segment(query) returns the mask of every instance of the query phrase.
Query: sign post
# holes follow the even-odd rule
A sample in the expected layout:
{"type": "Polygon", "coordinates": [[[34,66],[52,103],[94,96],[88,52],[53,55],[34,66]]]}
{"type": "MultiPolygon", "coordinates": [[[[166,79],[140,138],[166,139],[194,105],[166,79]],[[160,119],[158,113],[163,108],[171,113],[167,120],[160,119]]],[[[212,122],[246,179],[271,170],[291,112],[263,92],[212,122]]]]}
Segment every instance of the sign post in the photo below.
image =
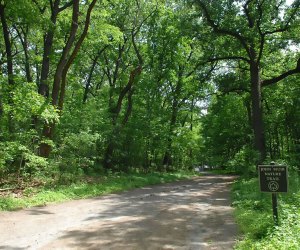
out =
{"type": "Polygon", "coordinates": [[[278,210],[277,193],[286,193],[288,188],[287,170],[286,166],[279,165],[275,165],[274,161],[269,165],[260,165],[258,166],[259,174],[260,188],[261,192],[267,192],[272,193],[272,200],[273,216],[275,224],[278,225],[278,210]]]}
{"type": "Polygon", "coordinates": [[[276,193],[272,193],[272,203],[273,213],[273,217],[275,225],[278,225],[279,220],[278,215],[278,208],[277,195],[276,193]]]}

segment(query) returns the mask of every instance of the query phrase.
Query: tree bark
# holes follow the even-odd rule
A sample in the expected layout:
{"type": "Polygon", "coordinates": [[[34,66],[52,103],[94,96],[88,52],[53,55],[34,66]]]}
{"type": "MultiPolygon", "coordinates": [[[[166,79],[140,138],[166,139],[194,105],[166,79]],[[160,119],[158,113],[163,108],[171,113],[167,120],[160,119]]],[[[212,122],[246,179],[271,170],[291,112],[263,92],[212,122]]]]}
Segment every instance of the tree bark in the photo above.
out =
{"type": "Polygon", "coordinates": [[[5,15],[5,6],[1,4],[0,5],[0,13],[2,28],[5,45],[6,54],[7,60],[7,67],[8,81],[9,85],[14,85],[13,72],[13,60],[11,44],[9,30],[7,22],[5,15]]]}
{"type": "MultiPolygon", "coordinates": [[[[141,74],[143,67],[143,59],[141,55],[137,45],[135,41],[135,38],[139,31],[141,27],[140,25],[135,31],[134,28],[131,32],[131,39],[135,54],[138,60],[138,66],[133,69],[130,73],[129,79],[127,83],[120,93],[118,99],[117,103],[115,107],[113,107],[112,103],[112,94],[110,97],[110,102],[109,104],[112,117],[113,134],[112,135],[108,142],[108,146],[104,155],[103,163],[104,169],[110,169],[113,167],[112,164],[113,156],[115,145],[114,141],[116,137],[120,132],[120,130],[117,125],[119,116],[122,108],[123,100],[127,94],[128,100],[128,104],[126,112],[120,127],[124,127],[128,121],[130,115],[132,111],[132,104],[133,86],[137,77],[141,74]]],[[[111,86],[116,83],[117,78],[120,65],[120,63],[127,39],[125,39],[123,46],[119,45],[119,53],[117,61],[115,63],[115,70],[113,76],[113,80],[109,79],[111,86]]],[[[110,76],[108,69],[107,71],[107,75],[110,76]]]]}
{"type": "MultiPolygon", "coordinates": [[[[61,82],[63,75],[64,67],[65,67],[67,63],[67,59],[72,46],[75,40],[75,36],[77,32],[78,27],[79,5],[79,0],[75,0],[73,3],[73,8],[72,21],[70,33],[68,40],[64,48],[59,62],[57,66],[55,74],[54,79],[52,94],[52,105],[54,106],[58,106],[59,98],[59,94],[61,86],[61,82]]],[[[49,124],[45,124],[43,130],[43,136],[44,138],[49,140],[53,139],[53,136],[55,127],[55,123],[51,123],[49,124]]],[[[42,157],[48,158],[50,154],[51,150],[51,146],[47,142],[43,142],[40,146],[39,150],[42,157]]]]}
{"type": "Polygon", "coordinates": [[[260,72],[259,65],[255,62],[252,61],[250,64],[251,89],[252,114],[252,124],[254,135],[254,146],[256,150],[260,153],[259,159],[259,163],[261,163],[265,160],[266,156],[266,152],[265,137],[263,121],[263,114],[261,94],[261,87],[260,72]]]}
{"type": "MultiPolygon", "coordinates": [[[[93,0],[89,6],[87,12],[83,31],[75,44],[73,51],[72,47],[76,39],[76,35],[78,30],[78,22],[80,13],[79,12],[80,0],[73,0],[68,3],[63,7],[58,9],[61,11],[69,6],[73,5],[72,17],[72,21],[71,26],[69,37],[64,48],[54,76],[54,80],[52,94],[52,105],[57,106],[60,111],[63,109],[64,100],[66,88],[66,80],[68,71],[77,55],[80,48],[83,42],[86,37],[90,23],[91,13],[97,1],[98,0],[93,0]]],[[[45,138],[52,139],[53,137],[55,126],[55,122],[50,124],[45,124],[43,132],[43,135],[45,138]]],[[[40,148],[40,152],[44,154],[43,157],[48,157],[51,151],[51,147],[48,143],[43,143],[40,148]]]]}
{"type": "Polygon", "coordinates": [[[51,25],[48,30],[45,36],[44,37],[44,44],[42,65],[41,72],[39,87],[38,91],[39,93],[47,98],[49,97],[49,85],[48,80],[50,68],[50,56],[53,44],[54,34],[54,29],[57,19],[57,17],[59,13],[59,6],[60,0],[55,0],[55,1],[51,7],[51,25]]]}
{"type": "Polygon", "coordinates": [[[97,63],[98,58],[99,58],[97,54],[96,58],[94,58],[90,69],[87,81],[85,85],[85,87],[83,96],[83,100],[82,101],[84,105],[87,102],[88,96],[90,90],[92,78],[95,67],[97,63]]]}
{"type": "Polygon", "coordinates": [[[28,26],[25,31],[21,26],[20,31],[16,25],[14,25],[15,30],[16,30],[21,43],[24,51],[25,66],[25,70],[26,78],[27,82],[32,82],[33,80],[30,67],[30,63],[28,49],[28,39],[27,41],[28,26]]]}
{"type": "Polygon", "coordinates": [[[115,150],[115,145],[114,140],[115,142],[116,136],[120,133],[120,129],[117,126],[119,116],[122,108],[122,104],[124,99],[127,94],[128,96],[128,106],[123,120],[121,126],[125,126],[128,120],[132,110],[132,103],[133,85],[135,81],[136,78],[141,74],[142,70],[142,66],[141,64],[133,70],[131,71],[129,79],[126,85],[121,91],[118,98],[118,101],[115,107],[111,107],[112,115],[112,120],[113,130],[112,137],[109,139],[108,146],[105,152],[104,156],[103,165],[105,169],[112,169],[113,165],[112,163],[114,150],[115,150]]]}
{"type": "MultiPolygon", "coordinates": [[[[93,60],[92,58],[92,63],[88,77],[85,87],[85,89],[83,97],[83,104],[85,104],[88,98],[88,95],[90,91],[92,77],[96,66],[98,61],[98,60],[102,54],[108,47],[108,45],[105,46],[105,47],[100,50],[97,54],[93,60]]],[[[101,83],[97,85],[99,87],[97,89],[101,88],[98,85],[102,85],[101,83]]]]}
{"type": "Polygon", "coordinates": [[[178,80],[173,94],[172,109],[171,117],[169,127],[169,131],[167,141],[167,146],[166,151],[164,155],[163,161],[163,165],[166,166],[167,170],[170,170],[170,165],[171,167],[173,163],[172,158],[172,144],[173,140],[172,138],[174,135],[174,129],[176,125],[178,113],[180,93],[182,89],[182,85],[183,69],[179,66],[178,80]]]}
{"type": "MultiPolygon", "coordinates": [[[[87,35],[90,24],[91,13],[97,1],[98,0],[93,0],[89,6],[86,16],[85,23],[83,31],[75,45],[73,50],[66,63],[63,68],[61,79],[60,93],[59,98],[58,107],[61,111],[63,108],[64,101],[66,86],[66,82],[67,74],[80,49],[83,42],[87,35]]],[[[73,44],[78,27],[79,7],[79,0],[78,3],[74,0],[74,7],[76,4],[77,13],[75,9],[74,9],[73,16],[73,23],[74,27],[71,30],[71,34],[70,38],[74,40],[70,43],[73,44]]]]}
{"type": "MultiPolygon", "coordinates": [[[[1,3],[0,6],[0,16],[2,27],[3,34],[5,45],[6,54],[7,60],[7,67],[8,85],[9,85],[7,90],[8,94],[8,105],[12,105],[13,101],[12,100],[12,94],[11,89],[14,84],[13,63],[13,59],[11,43],[9,29],[5,15],[5,5],[1,3]]],[[[12,120],[12,115],[11,111],[9,112],[8,113],[8,128],[10,133],[12,133],[14,129],[13,123],[12,120]]],[[[0,112],[2,112],[2,103],[0,107],[0,112]]]]}

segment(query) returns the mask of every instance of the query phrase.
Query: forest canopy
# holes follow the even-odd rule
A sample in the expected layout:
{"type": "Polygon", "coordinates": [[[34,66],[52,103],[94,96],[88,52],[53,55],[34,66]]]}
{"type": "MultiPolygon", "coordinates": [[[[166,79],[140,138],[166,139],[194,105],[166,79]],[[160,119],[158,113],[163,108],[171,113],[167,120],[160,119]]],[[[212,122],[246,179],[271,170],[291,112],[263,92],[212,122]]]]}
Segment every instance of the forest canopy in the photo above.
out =
{"type": "Polygon", "coordinates": [[[225,168],[238,173],[247,173],[253,170],[256,164],[276,160],[300,166],[300,1],[264,0],[95,0],[0,0],[1,31],[0,41],[0,179],[15,176],[26,179],[38,176],[68,176],[115,171],[169,171],[192,168],[205,165],[225,168]]]}

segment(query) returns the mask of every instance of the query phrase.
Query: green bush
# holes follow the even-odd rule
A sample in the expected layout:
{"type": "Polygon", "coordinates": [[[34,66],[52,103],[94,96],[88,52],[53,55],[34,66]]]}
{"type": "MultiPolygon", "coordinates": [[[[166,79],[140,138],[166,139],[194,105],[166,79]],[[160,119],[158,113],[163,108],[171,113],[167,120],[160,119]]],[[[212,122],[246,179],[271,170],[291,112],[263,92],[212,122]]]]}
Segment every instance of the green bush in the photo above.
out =
{"type": "Polygon", "coordinates": [[[282,250],[299,249],[300,243],[300,209],[299,211],[300,203],[300,182],[298,172],[292,167],[289,168],[289,192],[286,194],[279,195],[278,203],[279,205],[279,226],[274,226],[272,211],[271,195],[267,193],[260,193],[258,179],[254,178],[249,180],[241,179],[233,185],[232,193],[234,202],[236,219],[243,234],[244,234],[244,238],[236,245],[236,249],[249,250],[249,249],[282,250]]]}
{"type": "Polygon", "coordinates": [[[56,159],[58,163],[61,174],[70,174],[75,175],[88,174],[95,170],[97,158],[97,150],[96,143],[100,136],[99,134],[92,134],[88,131],[84,131],[86,132],[81,132],[77,134],[72,133],[67,135],[63,140],[61,144],[57,149],[56,153],[58,154],[56,159]]]}
{"type": "Polygon", "coordinates": [[[244,146],[238,153],[236,153],[233,159],[229,161],[229,167],[233,172],[247,176],[252,173],[256,172],[256,164],[259,158],[259,156],[258,152],[248,146],[244,146]]]}
{"type": "Polygon", "coordinates": [[[0,143],[0,175],[2,178],[9,174],[17,174],[18,177],[26,177],[35,175],[39,175],[48,168],[48,163],[46,159],[42,157],[37,156],[30,147],[25,145],[20,142],[15,141],[13,142],[4,142],[0,143]]]}

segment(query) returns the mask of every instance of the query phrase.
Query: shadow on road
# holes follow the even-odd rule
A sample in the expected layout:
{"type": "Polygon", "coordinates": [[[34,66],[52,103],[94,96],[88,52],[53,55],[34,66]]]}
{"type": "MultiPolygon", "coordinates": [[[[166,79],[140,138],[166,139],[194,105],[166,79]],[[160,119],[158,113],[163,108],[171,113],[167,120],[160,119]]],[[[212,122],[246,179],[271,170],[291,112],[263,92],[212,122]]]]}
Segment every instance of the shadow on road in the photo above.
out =
{"type": "MultiPolygon", "coordinates": [[[[67,231],[56,240],[43,248],[44,249],[65,247],[79,249],[201,249],[231,249],[234,243],[234,239],[236,235],[236,226],[232,217],[232,209],[230,206],[228,187],[235,177],[209,176],[191,180],[144,188],[131,191],[110,197],[112,204],[105,209],[88,216],[83,220],[88,224],[84,227],[76,228],[67,231]]],[[[103,198],[96,198],[100,203],[103,198]]]]}

